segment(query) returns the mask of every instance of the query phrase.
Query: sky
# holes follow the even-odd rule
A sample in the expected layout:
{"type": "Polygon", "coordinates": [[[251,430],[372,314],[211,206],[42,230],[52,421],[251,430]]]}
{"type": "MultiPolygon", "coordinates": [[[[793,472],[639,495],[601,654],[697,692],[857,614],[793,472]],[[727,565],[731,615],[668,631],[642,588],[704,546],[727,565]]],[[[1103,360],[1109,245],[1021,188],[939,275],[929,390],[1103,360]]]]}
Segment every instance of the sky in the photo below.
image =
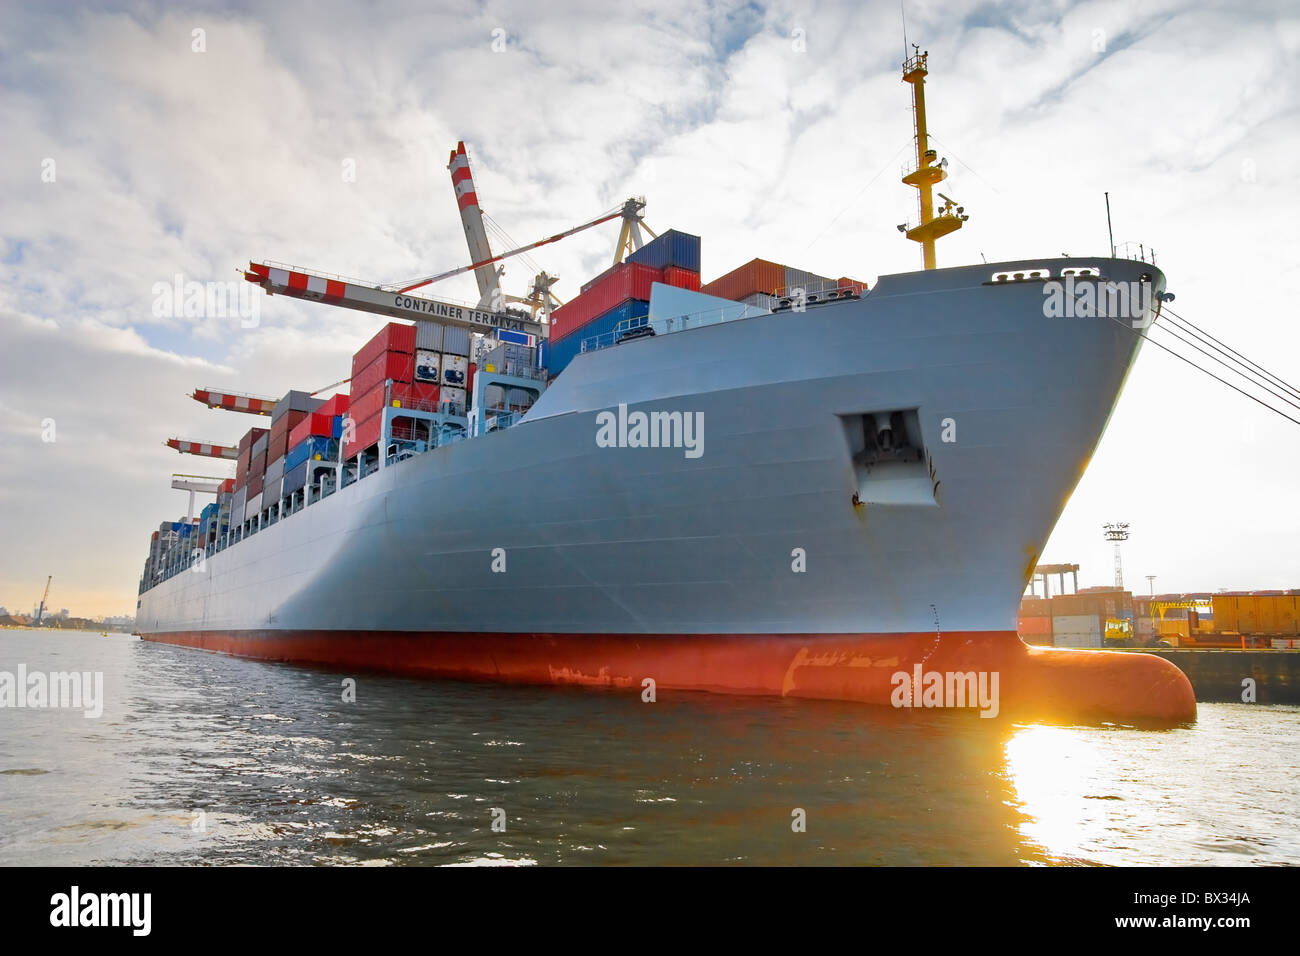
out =
{"type": "MultiPolygon", "coordinates": [[[[257,322],[157,309],[160,282],[228,282],[255,257],[386,283],[464,265],[468,254],[445,164],[458,139],[467,142],[482,208],[521,243],[582,223],[632,196],[647,196],[646,223],[702,235],[705,281],[758,255],[825,275],[866,279],[920,268],[919,250],[894,228],[914,213],[915,192],[897,181],[911,140],[910,89],[901,82],[903,24],[898,3],[584,2],[543,3],[7,4],[0,8],[0,606],[28,611],[53,573],[50,603],[86,615],[132,613],[150,531],[186,512],[187,494],[169,489],[171,473],[233,474],[233,465],[180,456],[162,443],[173,436],[234,444],[254,419],[206,408],[185,396],[201,385],[276,397],[290,388],[316,389],[347,376],[351,354],[383,324],[379,317],[281,297],[259,299],[257,322]]],[[[1116,241],[1154,248],[1179,313],[1291,382],[1300,380],[1300,335],[1294,319],[1300,243],[1288,225],[1300,209],[1300,10],[1283,2],[905,2],[907,38],[930,52],[927,94],[933,146],[950,161],[944,192],[963,202],[971,221],[939,245],[939,266],[1107,250],[1104,192],[1109,192],[1116,241]]],[[[1125,584],[1158,592],[1300,587],[1300,429],[1150,346],[1137,361],[1100,446],[1039,560],[1081,564],[1080,585],[1110,584],[1114,570],[1102,523],[1128,520],[1125,584]]],[[[612,259],[617,222],[532,253],[565,300],[612,259]]],[[[467,275],[438,286],[440,298],[477,299],[467,275]]],[[[506,291],[522,291],[532,274],[521,263],[507,265],[506,291]]]]}

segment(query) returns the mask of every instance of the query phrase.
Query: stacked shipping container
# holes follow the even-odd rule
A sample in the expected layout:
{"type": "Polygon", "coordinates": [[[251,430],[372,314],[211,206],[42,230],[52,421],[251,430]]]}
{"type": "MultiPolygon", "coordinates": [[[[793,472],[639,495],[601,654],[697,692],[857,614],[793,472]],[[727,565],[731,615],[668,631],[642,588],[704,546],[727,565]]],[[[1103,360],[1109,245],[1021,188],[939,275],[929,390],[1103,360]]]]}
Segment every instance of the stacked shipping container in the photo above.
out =
{"type": "Polygon", "coordinates": [[[1025,597],[1020,604],[1018,633],[1028,643],[1072,647],[1103,647],[1107,619],[1135,619],[1134,599],[1131,593],[1110,588],[1086,589],[1076,594],[1057,595],[1049,598],[1025,597]]]}
{"type": "Polygon", "coordinates": [[[391,322],[354,356],[351,392],[346,410],[355,424],[354,437],[343,447],[343,458],[349,459],[379,441],[381,437],[383,410],[386,405],[437,412],[441,402],[449,403],[453,411],[463,414],[467,404],[468,367],[471,339],[467,329],[419,321],[415,326],[391,322]]]}
{"type": "Polygon", "coordinates": [[[796,288],[803,288],[809,296],[834,289],[847,289],[860,294],[868,289],[865,283],[846,277],[836,279],[757,258],[700,287],[700,292],[736,301],[752,301],[757,296],[791,295],[796,288]]]}
{"type": "Polygon", "coordinates": [[[700,290],[700,238],[670,229],[627,257],[627,261],[614,266],[582,286],[581,294],[554,312],[551,318],[550,337],[545,350],[545,363],[551,375],[557,375],[580,350],[584,340],[598,336],[611,338],[621,323],[647,317],[652,284],[658,282],[696,291],[700,290]]]}
{"type": "Polygon", "coordinates": [[[348,459],[379,441],[382,427],[382,410],[388,399],[388,381],[393,381],[394,391],[413,382],[415,368],[416,326],[393,322],[385,326],[354,355],[352,366],[352,379],[349,407],[355,430],[351,441],[345,442],[343,457],[348,459]]]}

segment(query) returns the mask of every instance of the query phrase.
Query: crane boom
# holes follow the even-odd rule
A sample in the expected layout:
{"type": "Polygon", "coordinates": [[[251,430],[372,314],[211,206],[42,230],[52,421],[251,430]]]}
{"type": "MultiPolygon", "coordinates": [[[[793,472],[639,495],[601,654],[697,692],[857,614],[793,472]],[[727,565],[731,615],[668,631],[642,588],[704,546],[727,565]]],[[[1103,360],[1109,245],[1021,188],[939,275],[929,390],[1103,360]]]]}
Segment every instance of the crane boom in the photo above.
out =
{"type": "Polygon", "coordinates": [[[410,321],[431,321],[460,327],[483,334],[502,328],[546,337],[546,327],[519,314],[485,311],[466,305],[401,293],[392,288],[264,260],[251,262],[243,274],[247,281],[260,285],[269,294],[282,294],[410,321]]]}
{"type": "Polygon", "coordinates": [[[473,267],[480,295],[478,308],[494,311],[500,310],[502,303],[498,272],[493,268],[488,267],[494,260],[482,217],[464,143],[462,140],[451,153],[448,166],[460,213],[471,259],[478,263],[473,267]]]}
{"type": "Polygon", "coordinates": [[[218,408],[267,416],[272,416],[276,399],[248,395],[214,389],[197,388],[191,397],[211,408],[218,408]]]}
{"type": "Polygon", "coordinates": [[[624,217],[623,206],[618,209],[578,226],[543,239],[453,270],[414,280],[398,287],[398,292],[405,293],[432,283],[477,269],[502,259],[517,255],[564,238],[611,220],[624,217]]]}
{"type": "Polygon", "coordinates": [[[310,395],[313,396],[351,381],[350,377],[330,384],[311,392],[310,395]]]}
{"type": "Polygon", "coordinates": [[[223,446],[215,443],[184,440],[176,438],[167,439],[165,444],[181,453],[230,460],[237,460],[239,456],[239,448],[232,446],[223,446]]]}
{"type": "Polygon", "coordinates": [[[47,576],[47,583],[38,610],[36,622],[36,626],[40,626],[42,622],[45,609],[46,609],[49,591],[52,580],[52,575],[47,576]]]}

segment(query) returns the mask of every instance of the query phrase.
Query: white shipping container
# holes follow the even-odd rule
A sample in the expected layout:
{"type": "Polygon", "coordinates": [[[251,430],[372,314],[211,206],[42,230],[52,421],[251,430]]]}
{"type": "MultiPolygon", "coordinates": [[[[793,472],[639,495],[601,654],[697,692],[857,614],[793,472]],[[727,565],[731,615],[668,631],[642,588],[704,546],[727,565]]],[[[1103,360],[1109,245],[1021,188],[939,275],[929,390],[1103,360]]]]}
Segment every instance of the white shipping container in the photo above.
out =
{"type": "Polygon", "coordinates": [[[444,353],[442,357],[442,384],[463,389],[467,386],[469,358],[456,354],[444,353]]]}
{"type": "Polygon", "coordinates": [[[428,349],[418,348],[415,354],[415,369],[414,373],[415,381],[437,384],[441,381],[442,358],[440,352],[428,349]]]}
{"type": "Polygon", "coordinates": [[[1095,633],[1100,634],[1102,630],[1101,616],[1094,614],[1085,615],[1057,615],[1052,617],[1053,633],[1095,633]]]}
{"type": "Polygon", "coordinates": [[[1094,615],[1057,615],[1052,618],[1053,643],[1059,647],[1088,648],[1098,648],[1103,646],[1101,617],[1094,615]]]}
{"type": "Polygon", "coordinates": [[[1053,646],[1068,648],[1099,648],[1103,646],[1100,634],[1083,634],[1079,633],[1069,634],[1063,634],[1057,633],[1052,636],[1053,646]]]}
{"type": "Polygon", "coordinates": [[[463,414],[466,402],[466,398],[467,394],[464,388],[449,386],[442,386],[439,393],[440,401],[440,405],[451,403],[449,404],[458,410],[454,413],[463,414]]]}

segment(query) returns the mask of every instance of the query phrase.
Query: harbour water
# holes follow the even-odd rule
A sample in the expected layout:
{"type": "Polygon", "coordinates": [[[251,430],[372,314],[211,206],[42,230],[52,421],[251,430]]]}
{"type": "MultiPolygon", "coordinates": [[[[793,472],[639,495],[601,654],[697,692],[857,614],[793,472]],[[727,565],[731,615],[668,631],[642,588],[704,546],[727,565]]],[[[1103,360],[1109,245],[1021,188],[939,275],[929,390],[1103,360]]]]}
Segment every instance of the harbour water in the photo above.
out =
{"type": "Polygon", "coordinates": [[[0,864],[785,864],[993,865],[1050,864],[1230,865],[1299,863],[1300,706],[1202,703],[1195,726],[1165,730],[1018,724],[961,713],[894,711],[837,703],[666,693],[646,704],[636,691],[595,691],[418,681],[248,661],[112,635],[0,630],[0,672],[102,672],[103,714],[93,719],[74,709],[0,708],[0,864]],[[344,701],[347,677],[355,678],[355,702],[344,701]]]}

